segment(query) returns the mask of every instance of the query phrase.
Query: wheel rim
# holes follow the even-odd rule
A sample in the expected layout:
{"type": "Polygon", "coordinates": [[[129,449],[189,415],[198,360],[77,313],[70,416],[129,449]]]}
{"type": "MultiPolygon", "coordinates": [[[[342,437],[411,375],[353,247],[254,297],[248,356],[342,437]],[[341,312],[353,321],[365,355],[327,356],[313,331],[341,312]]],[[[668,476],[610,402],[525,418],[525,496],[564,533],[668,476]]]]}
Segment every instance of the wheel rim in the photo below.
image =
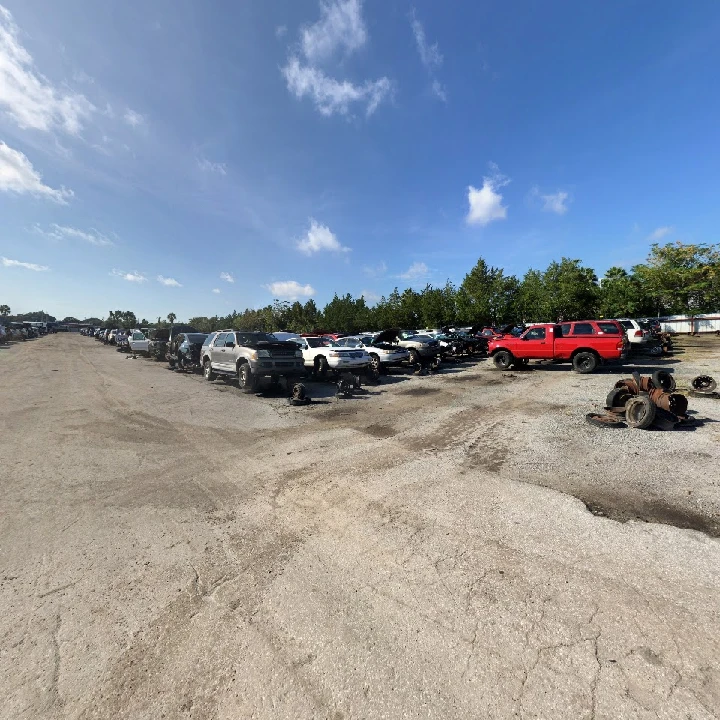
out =
{"type": "Polygon", "coordinates": [[[379,358],[375,357],[376,356],[371,356],[371,363],[372,369],[376,371],[379,370],[380,363],[379,358]]]}
{"type": "Polygon", "coordinates": [[[208,378],[210,377],[211,371],[211,367],[209,362],[206,362],[205,367],[205,377],[208,378]]]}

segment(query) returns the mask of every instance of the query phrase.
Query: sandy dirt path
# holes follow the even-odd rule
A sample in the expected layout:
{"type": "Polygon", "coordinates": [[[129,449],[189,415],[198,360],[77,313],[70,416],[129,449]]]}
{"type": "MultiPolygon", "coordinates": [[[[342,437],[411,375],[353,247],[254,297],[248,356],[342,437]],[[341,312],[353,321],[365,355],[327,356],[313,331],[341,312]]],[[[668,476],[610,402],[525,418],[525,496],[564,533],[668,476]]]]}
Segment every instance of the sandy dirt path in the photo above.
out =
{"type": "MultiPolygon", "coordinates": [[[[720,400],[690,400],[703,424],[691,432],[603,431],[584,424],[583,415],[599,405],[621,369],[581,377],[562,367],[501,374],[483,363],[452,368],[434,377],[395,376],[362,398],[335,401],[328,386],[308,385],[318,402],[307,408],[291,408],[280,398],[245,396],[232,386],[174,373],[149,360],[132,360],[86,337],[57,335],[0,349],[0,718],[234,718],[569,718],[695,718],[720,718],[720,400]]],[[[674,368],[678,379],[700,369],[720,377],[718,353],[689,353],[674,368]]]]}

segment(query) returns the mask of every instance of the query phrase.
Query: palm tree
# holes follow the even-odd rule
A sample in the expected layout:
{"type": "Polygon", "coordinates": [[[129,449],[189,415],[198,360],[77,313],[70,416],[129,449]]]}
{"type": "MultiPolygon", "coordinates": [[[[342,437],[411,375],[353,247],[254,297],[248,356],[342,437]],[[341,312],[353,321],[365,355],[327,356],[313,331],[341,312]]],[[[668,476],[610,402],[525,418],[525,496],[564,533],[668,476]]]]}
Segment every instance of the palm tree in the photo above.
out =
{"type": "Polygon", "coordinates": [[[11,311],[10,307],[8,305],[4,304],[5,305],[0,305],[0,316],[5,317],[9,316],[11,311]]]}
{"type": "Polygon", "coordinates": [[[172,325],[174,322],[176,318],[176,315],[172,312],[167,315],[168,322],[172,325]]]}

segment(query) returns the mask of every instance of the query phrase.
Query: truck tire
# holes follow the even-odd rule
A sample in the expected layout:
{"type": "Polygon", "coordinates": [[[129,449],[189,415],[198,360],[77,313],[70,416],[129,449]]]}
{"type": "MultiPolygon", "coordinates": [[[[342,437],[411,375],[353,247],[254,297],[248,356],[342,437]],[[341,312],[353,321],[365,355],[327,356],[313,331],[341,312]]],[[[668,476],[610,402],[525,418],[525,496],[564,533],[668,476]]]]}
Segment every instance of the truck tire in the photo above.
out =
{"type": "Polygon", "coordinates": [[[501,370],[508,370],[515,361],[513,355],[509,351],[505,350],[501,350],[493,355],[493,361],[496,367],[501,370]]]}
{"type": "Polygon", "coordinates": [[[379,374],[382,370],[380,360],[378,355],[374,353],[370,353],[371,366],[373,370],[379,374]]]}
{"type": "Polygon", "coordinates": [[[652,375],[652,382],[655,387],[659,388],[668,393],[673,393],[676,388],[676,383],[671,373],[665,370],[656,370],[652,375]]]}
{"type": "Polygon", "coordinates": [[[421,359],[419,353],[416,349],[412,348],[409,351],[409,362],[413,365],[417,365],[421,364],[421,359]]]}
{"type": "Polygon", "coordinates": [[[573,357],[572,364],[575,371],[581,374],[586,374],[594,372],[598,364],[598,358],[596,354],[591,352],[579,352],[573,357]]]}
{"type": "Polygon", "coordinates": [[[246,362],[240,365],[238,369],[238,383],[241,390],[246,393],[252,393],[256,392],[257,384],[257,380],[248,363],[246,362]]]}
{"type": "Polygon", "coordinates": [[[212,370],[212,366],[210,360],[206,359],[203,364],[203,374],[206,380],[210,382],[216,380],[216,374],[212,370]]]}
{"type": "Polygon", "coordinates": [[[629,427],[639,429],[646,429],[653,423],[656,412],[656,404],[646,395],[639,395],[630,399],[625,406],[625,413],[626,421],[629,427]]]}

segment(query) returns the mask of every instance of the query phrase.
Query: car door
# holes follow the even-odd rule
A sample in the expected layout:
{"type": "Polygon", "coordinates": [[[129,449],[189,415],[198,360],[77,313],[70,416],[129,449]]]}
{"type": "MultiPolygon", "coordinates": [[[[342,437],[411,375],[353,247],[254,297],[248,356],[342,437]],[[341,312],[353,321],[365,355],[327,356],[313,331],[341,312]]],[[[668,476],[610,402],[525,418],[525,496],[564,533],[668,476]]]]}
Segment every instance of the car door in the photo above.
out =
{"type": "Polygon", "coordinates": [[[133,352],[148,352],[148,348],[149,342],[148,338],[141,331],[137,331],[132,334],[130,344],[133,352]]]}
{"type": "Polygon", "coordinates": [[[547,332],[546,327],[535,327],[526,331],[521,337],[516,356],[523,358],[552,358],[554,349],[553,346],[553,336],[547,332]]]}
{"type": "Polygon", "coordinates": [[[214,368],[224,369],[223,362],[225,355],[224,351],[225,349],[225,340],[228,334],[229,333],[219,333],[214,340],[210,352],[211,361],[214,368]]]}

